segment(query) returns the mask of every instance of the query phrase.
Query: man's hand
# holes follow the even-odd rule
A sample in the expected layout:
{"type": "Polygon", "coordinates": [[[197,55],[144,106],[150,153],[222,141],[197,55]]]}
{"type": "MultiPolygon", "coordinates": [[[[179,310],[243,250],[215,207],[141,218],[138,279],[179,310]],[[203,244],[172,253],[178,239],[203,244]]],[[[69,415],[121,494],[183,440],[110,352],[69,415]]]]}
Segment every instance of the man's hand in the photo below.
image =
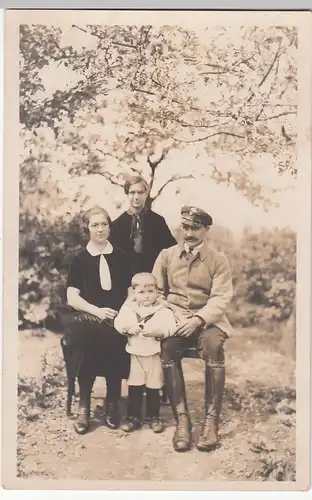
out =
{"type": "Polygon", "coordinates": [[[102,320],[104,320],[113,321],[116,316],[117,316],[117,311],[113,309],[109,308],[97,308],[96,315],[102,320]]]}
{"type": "Polygon", "coordinates": [[[160,332],[154,331],[144,330],[142,336],[145,337],[162,338],[164,338],[164,334],[160,332]]]}
{"type": "Polygon", "coordinates": [[[198,317],[194,317],[190,319],[188,319],[179,325],[174,334],[175,335],[177,336],[188,337],[193,334],[196,330],[198,328],[202,326],[203,326],[203,321],[198,317]]]}

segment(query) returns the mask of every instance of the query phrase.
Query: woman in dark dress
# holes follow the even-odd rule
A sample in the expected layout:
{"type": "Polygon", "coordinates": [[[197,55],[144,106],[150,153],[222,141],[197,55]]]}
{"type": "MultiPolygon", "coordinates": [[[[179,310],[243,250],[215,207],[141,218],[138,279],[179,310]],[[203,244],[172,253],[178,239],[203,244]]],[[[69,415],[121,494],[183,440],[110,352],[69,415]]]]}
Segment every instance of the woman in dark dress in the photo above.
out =
{"type": "Polygon", "coordinates": [[[146,202],[149,192],[149,186],[142,176],[134,176],[125,182],[124,190],[129,200],[129,206],[128,210],[121,214],[112,224],[110,239],[113,245],[124,250],[130,258],[132,275],[141,272],[151,272],[153,268],[155,261],[162,249],[167,248],[177,244],[164,218],[150,209],[146,207],[146,202]]]}
{"type": "Polygon", "coordinates": [[[111,428],[117,428],[119,424],[119,412],[118,405],[120,397],[122,379],[128,377],[129,369],[129,356],[125,350],[126,339],[113,328],[113,321],[126,297],[131,278],[129,271],[129,262],[126,254],[121,250],[112,246],[108,239],[111,225],[111,221],[107,212],[100,207],[95,207],[88,212],[88,227],[90,235],[90,240],[85,249],[80,252],[74,259],[71,265],[67,282],[67,303],[82,315],[81,321],[75,321],[73,328],[73,341],[82,354],[79,370],[77,374],[78,378],[80,398],[78,417],[75,426],[76,432],[81,434],[87,432],[89,427],[90,411],[90,403],[92,388],[97,375],[104,376],[106,380],[107,391],[106,400],[106,424],[111,428]]]}

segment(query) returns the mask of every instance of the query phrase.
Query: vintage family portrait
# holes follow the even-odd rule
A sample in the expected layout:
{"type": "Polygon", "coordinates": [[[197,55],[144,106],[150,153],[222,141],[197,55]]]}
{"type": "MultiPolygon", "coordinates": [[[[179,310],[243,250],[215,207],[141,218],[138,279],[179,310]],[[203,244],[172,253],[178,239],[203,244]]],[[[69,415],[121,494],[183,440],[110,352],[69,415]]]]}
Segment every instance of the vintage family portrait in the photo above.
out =
{"type": "Polygon", "coordinates": [[[30,11],[6,11],[5,30],[4,300],[3,371],[3,471],[8,484],[23,488],[107,488],[170,489],[173,483],[181,489],[305,489],[309,488],[310,397],[311,153],[311,19],[309,13],[230,12],[30,11]]]}

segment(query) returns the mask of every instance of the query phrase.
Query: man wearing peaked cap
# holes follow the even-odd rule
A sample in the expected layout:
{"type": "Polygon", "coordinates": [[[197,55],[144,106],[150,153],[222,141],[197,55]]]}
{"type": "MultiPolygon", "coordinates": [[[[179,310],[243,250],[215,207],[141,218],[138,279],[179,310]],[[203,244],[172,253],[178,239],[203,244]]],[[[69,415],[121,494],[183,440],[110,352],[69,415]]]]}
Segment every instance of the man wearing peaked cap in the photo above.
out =
{"type": "Polygon", "coordinates": [[[197,447],[201,451],[210,451],[216,447],[218,440],[218,431],[225,379],[224,356],[224,344],[231,330],[231,326],[226,316],[226,312],[233,295],[232,278],[230,267],[226,257],[209,246],[207,237],[213,221],[211,216],[200,208],[192,206],[184,206],[181,210],[181,227],[184,241],[160,252],[154,266],[153,271],[160,292],[166,299],[175,314],[178,323],[174,336],[164,340],[162,348],[162,360],[166,387],[176,423],[176,429],[173,440],[173,446],[176,451],[187,451],[191,446],[191,422],[188,410],[181,360],[186,349],[194,346],[205,363],[205,417],[197,447]]]}
{"type": "Polygon", "coordinates": [[[185,224],[189,223],[198,227],[201,226],[211,226],[213,223],[212,217],[207,213],[203,210],[199,208],[191,206],[184,206],[181,210],[182,222],[187,223],[185,224]]]}

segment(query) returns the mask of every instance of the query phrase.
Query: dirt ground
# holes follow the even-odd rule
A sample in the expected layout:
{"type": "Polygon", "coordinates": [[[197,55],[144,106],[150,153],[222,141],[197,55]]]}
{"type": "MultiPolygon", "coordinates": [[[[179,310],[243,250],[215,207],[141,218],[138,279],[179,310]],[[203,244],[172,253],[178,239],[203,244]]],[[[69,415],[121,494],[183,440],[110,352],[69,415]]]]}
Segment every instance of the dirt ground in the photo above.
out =
{"type": "MultiPolygon", "coordinates": [[[[99,405],[103,404],[105,384],[103,379],[96,379],[92,401],[92,427],[90,432],[83,436],[77,435],[73,428],[73,418],[67,418],[65,409],[66,389],[65,373],[60,346],[60,336],[45,330],[20,332],[19,352],[18,462],[18,476],[25,478],[56,479],[131,480],[173,480],[177,481],[232,480],[295,481],[295,394],[294,367],[290,360],[278,353],[278,345],[273,335],[257,330],[243,329],[236,332],[226,345],[227,378],[220,432],[221,443],[218,449],[207,454],[199,452],[195,446],[189,452],[182,454],[176,453],[171,446],[174,427],[170,406],[162,406],[162,415],[166,423],[165,433],[156,435],[146,426],[131,435],[125,435],[121,430],[113,431],[102,425],[99,405]]],[[[203,363],[199,360],[183,360],[195,444],[203,408],[203,363]]],[[[127,388],[124,383],[122,407],[124,411],[127,388]]],[[[77,410],[77,398],[73,409],[77,410]]]]}

